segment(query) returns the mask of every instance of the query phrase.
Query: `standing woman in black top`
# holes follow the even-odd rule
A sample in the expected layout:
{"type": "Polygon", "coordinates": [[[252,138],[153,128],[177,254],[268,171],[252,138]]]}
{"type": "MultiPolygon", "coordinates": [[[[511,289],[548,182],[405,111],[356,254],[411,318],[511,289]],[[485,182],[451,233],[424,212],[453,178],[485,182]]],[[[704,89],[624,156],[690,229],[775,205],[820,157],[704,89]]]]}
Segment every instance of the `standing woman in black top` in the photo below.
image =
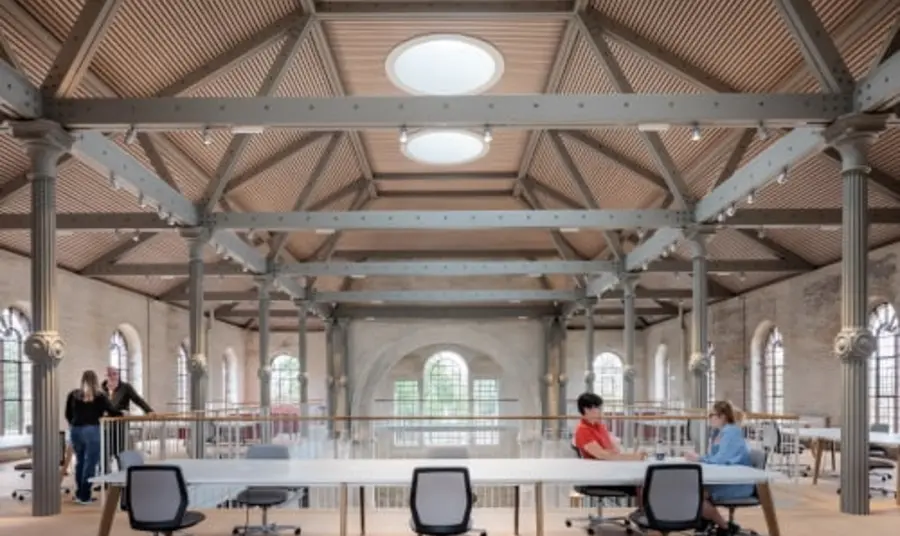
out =
{"type": "Polygon", "coordinates": [[[100,459],[101,444],[100,427],[100,420],[104,415],[114,413],[115,409],[100,388],[96,373],[89,370],[82,374],[81,387],[70,392],[67,398],[65,410],[65,417],[70,427],[70,436],[76,459],[75,476],[76,487],[75,502],[82,504],[92,503],[90,478],[95,475],[100,459]]]}
{"type": "MultiPolygon", "coordinates": [[[[119,368],[114,367],[106,367],[106,378],[102,384],[102,389],[109,399],[115,409],[113,416],[126,416],[131,410],[131,402],[139,407],[147,414],[153,413],[152,409],[147,403],[137,392],[131,384],[121,380],[119,368]]],[[[116,459],[121,452],[127,449],[127,440],[128,422],[113,422],[107,429],[106,469],[111,468],[110,459],[116,459]]]]}

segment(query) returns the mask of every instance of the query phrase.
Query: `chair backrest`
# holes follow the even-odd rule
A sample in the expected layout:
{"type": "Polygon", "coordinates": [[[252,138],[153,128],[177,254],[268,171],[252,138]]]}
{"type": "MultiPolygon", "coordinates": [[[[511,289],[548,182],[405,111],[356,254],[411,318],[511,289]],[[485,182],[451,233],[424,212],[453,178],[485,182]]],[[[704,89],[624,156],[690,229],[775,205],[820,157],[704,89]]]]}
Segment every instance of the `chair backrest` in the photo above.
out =
{"type": "Polygon", "coordinates": [[[433,536],[462,534],[468,532],[473,500],[471,484],[468,468],[463,467],[420,467],[413,470],[410,504],[414,531],[418,534],[427,534],[433,536]]]}
{"type": "Polygon", "coordinates": [[[750,449],[749,454],[751,465],[753,467],[760,470],[765,470],[767,463],[767,457],[766,453],[762,450],[758,449],[750,449]]]}
{"type": "Polygon", "coordinates": [[[181,470],[178,466],[168,465],[139,465],[128,467],[125,492],[129,506],[128,512],[130,525],[133,530],[162,532],[179,528],[188,504],[188,492],[181,470]]]}
{"type": "Polygon", "coordinates": [[[468,449],[463,446],[440,446],[429,448],[426,453],[426,458],[439,459],[466,459],[470,457],[468,449]]]}
{"type": "Polygon", "coordinates": [[[254,444],[249,447],[245,455],[246,459],[273,460],[285,460],[290,459],[290,451],[287,445],[269,444],[254,444]]]}
{"type": "Polygon", "coordinates": [[[702,466],[698,464],[653,464],[647,468],[643,490],[643,504],[649,527],[654,530],[665,532],[683,531],[702,528],[703,524],[702,513],[703,496],[702,473],[702,466]]]}
{"type": "Polygon", "coordinates": [[[875,423],[870,426],[870,432],[883,433],[890,433],[890,426],[887,424],[879,423],[875,423]]]}
{"type": "Polygon", "coordinates": [[[769,452],[776,451],[780,448],[781,436],[780,431],[777,425],[774,421],[765,421],[761,424],[762,434],[761,441],[764,449],[769,452]]]}

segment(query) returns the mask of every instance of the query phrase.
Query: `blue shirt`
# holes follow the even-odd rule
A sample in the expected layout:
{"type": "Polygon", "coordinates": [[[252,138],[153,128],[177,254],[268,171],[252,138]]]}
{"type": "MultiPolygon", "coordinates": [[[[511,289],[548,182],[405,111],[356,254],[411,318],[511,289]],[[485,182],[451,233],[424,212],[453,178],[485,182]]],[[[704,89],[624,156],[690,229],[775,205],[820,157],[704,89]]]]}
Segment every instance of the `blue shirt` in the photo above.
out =
{"type": "MultiPolygon", "coordinates": [[[[708,464],[721,465],[738,465],[751,466],[750,452],[740,427],[734,424],[729,424],[714,433],[708,453],[700,458],[700,462],[708,464]]],[[[755,486],[751,484],[738,484],[734,485],[716,485],[706,487],[714,500],[731,499],[749,497],[753,494],[755,486]]]]}
{"type": "Polygon", "coordinates": [[[740,465],[751,466],[751,462],[749,449],[743,435],[741,428],[734,424],[727,424],[715,433],[713,436],[708,454],[705,455],[699,459],[703,463],[718,465],[740,465]]]}

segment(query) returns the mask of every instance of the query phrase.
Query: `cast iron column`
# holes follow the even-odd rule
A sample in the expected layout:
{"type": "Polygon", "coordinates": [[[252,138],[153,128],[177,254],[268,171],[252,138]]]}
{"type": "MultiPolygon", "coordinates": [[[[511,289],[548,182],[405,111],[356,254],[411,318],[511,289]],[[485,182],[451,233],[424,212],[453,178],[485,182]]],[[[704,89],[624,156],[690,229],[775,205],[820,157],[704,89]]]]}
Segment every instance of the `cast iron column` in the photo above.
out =
{"type": "Polygon", "coordinates": [[[342,427],[346,441],[351,439],[351,434],[352,424],[350,420],[351,415],[352,389],[352,375],[350,357],[350,338],[349,333],[350,319],[346,318],[342,318],[338,320],[338,335],[340,343],[340,372],[339,383],[342,395],[342,409],[341,416],[345,419],[342,427]]]}
{"type": "Polygon", "coordinates": [[[567,331],[566,326],[566,318],[558,315],[554,320],[556,335],[555,339],[556,345],[555,351],[557,358],[557,379],[558,383],[557,400],[557,415],[558,419],[557,430],[557,437],[562,438],[567,430],[567,422],[566,418],[567,412],[567,384],[568,380],[567,371],[566,346],[567,331]]]}
{"type": "Polygon", "coordinates": [[[554,412],[553,405],[553,390],[554,386],[553,361],[553,341],[554,337],[553,324],[553,317],[548,316],[541,319],[541,323],[543,330],[544,338],[542,350],[542,373],[539,380],[540,386],[540,400],[542,415],[542,422],[541,427],[542,439],[549,439],[551,427],[550,419],[554,412]]]}
{"type": "Polygon", "coordinates": [[[31,361],[32,425],[32,456],[34,469],[32,475],[32,516],[49,516],[59,514],[61,509],[59,466],[62,454],[60,450],[60,406],[57,367],[64,354],[64,344],[58,332],[58,297],[56,291],[56,184],[59,158],[66,152],[70,142],[68,135],[55,125],[37,121],[14,127],[14,134],[22,139],[31,162],[31,252],[31,294],[33,331],[25,342],[25,352],[31,361]]]}
{"type": "Polygon", "coordinates": [[[298,310],[298,351],[299,369],[298,380],[299,384],[300,412],[302,418],[301,425],[302,437],[307,437],[308,433],[309,423],[306,419],[310,416],[308,396],[308,375],[307,371],[308,367],[307,342],[307,320],[309,308],[308,302],[304,300],[294,300],[298,310]]]}
{"type": "MultiPolygon", "coordinates": [[[[258,290],[258,335],[259,353],[258,362],[259,396],[261,413],[265,416],[271,417],[272,403],[270,339],[270,308],[271,302],[272,278],[267,275],[256,277],[256,282],[258,290]]],[[[268,420],[262,427],[261,432],[263,443],[270,443],[272,439],[272,421],[268,420]]]]}
{"type": "Polygon", "coordinates": [[[842,367],[841,473],[840,511],[845,514],[868,515],[870,510],[868,461],[869,455],[868,424],[868,360],[875,347],[875,341],[867,326],[867,308],[868,304],[867,277],[868,246],[867,187],[870,169],[867,163],[866,153],[869,145],[875,137],[871,134],[854,132],[843,136],[833,145],[841,154],[843,185],[842,238],[842,265],[841,314],[842,328],[835,340],[835,352],[841,361],[842,367]]]}
{"type": "Polygon", "coordinates": [[[324,320],[325,329],[326,389],[327,432],[329,438],[334,438],[336,409],[335,406],[336,398],[335,394],[336,384],[336,374],[334,357],[335,351],[334,347],[335,339],[335,319],[327,316],[324,320]]]}
{"type": "MultiPolygon", "coordinates": [[[[706,409],[708,402],[708,371],[709,367],[708,350],[708,309],[707,260],[704,234],[696,234],[690,240],[693,267],[692,280],[691,354],[689,365],[692,375],[694,386],[693,404],[694,408],[706,409]]],[[[705,422],[698,422],[695,428],[694,445],[698,452],[705,453],[707,447],[705,422]]]]}
{"type": "Polygon", "coordinates": [[[594,387],[595,375],[593,369],[593,362],[595,357],[594,324],[594,319],[593,315],[595,300],[591,299],[586,299],[583,304],[585,315],[585,371],[584,376],[585,388],[585,392],[594,393],[594,387]]]}
{"type": "MultiPolygon", "coordinates": [[[[635,279],[633,275],[623,274],[620,283],[623,290],[624,306],[624,336],[623,345],[625,356],[625,364],[623,373],[624,403],[626,414],[630,414],[634,411],[635,399],[635,378],[636,374],[635,363],[636,316],[635,303],[635,279]]],[[[634,424],[627,420],[624,436],[624,445],[630,449],[634,446],[634,424]]]]}
{"type": "MultiPolygon", "coordinates": [[[[188,271],[189,317],[189,344],[190,356],[188,364],[190,379],[190,412],[198,419],[206,408],[207,396],[208,370],[205,345],[205,330],[203,286],[204,267],[203,258],[203,251],[209,239],[209,233],[204,229],[183,229],[180,234],[188,241],[189,251],[188,271]]],[[[205,451],[205,427],[202,422],[194,421],[192,425],[191,455],[195,458],[203,458],[205,451]]]]}

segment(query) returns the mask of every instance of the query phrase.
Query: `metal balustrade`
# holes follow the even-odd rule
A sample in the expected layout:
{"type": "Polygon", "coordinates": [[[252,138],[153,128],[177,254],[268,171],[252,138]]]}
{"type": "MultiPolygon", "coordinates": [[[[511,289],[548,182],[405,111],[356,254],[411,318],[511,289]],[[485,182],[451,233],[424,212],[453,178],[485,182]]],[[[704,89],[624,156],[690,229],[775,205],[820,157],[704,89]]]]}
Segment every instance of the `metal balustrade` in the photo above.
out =
{"type": "MultiPolygon", "coordinates": [[[[249,445],[263,442],[269,436],[273,443],[289,445],[293,457],[306,459],[395,458],[428,458],[433,449],[449,446],[464,447],[471,458],[551,458],[576,456],[572,448],[572,432],[579,419],[577,415],[550,418],[501,414],[489,417],[455,416],[426,416],[329,418],[299,415],[299,409],[278,413],[244,405],[237,411],[228,409],[103,419],[101,472],[111,471],[105,462],[112,438],[125,433],[127,448],[140,450],[150,462],[196,457],[234,459],[243,458],[249,445]]],[[[615,438],[624,438],[627,427],[633,429],[633,443],[621,445],[624,450],[642,450],[652,456],[659,452],[674,458],[693,450],[698,434],[705,434],[706,410],[672,409],[641,405],[630,408],[621,407],[605,412],[604,421],[615,438]]],[[[771,463],[795,478],[798,474],[797,416],[746,414],[742,422],[748,440],[756,447],[768,449],[771,463]],[[771,443],[770,429],[774,424],[781,432],[779,445],[771,443]]],[[[535,491],[530,487],[478,486],[476,508],[533,508],[535,491]]],[[[351,507],[357,507],[364,502],[367,509],[407,509],[409,487],[375,486],[351,494],[351,507]]],[[[231,499],[242,489],[223,486],[195,486],[191,491],[192,508],[232,507],[231,499]]],[[[338,509],[338,490],[327,488],[304,489],[285,508],[331,510],[338,509]]],[[[567,486],[544,485],[545,508],[586,508],[595,507],[567,486]]]]}

